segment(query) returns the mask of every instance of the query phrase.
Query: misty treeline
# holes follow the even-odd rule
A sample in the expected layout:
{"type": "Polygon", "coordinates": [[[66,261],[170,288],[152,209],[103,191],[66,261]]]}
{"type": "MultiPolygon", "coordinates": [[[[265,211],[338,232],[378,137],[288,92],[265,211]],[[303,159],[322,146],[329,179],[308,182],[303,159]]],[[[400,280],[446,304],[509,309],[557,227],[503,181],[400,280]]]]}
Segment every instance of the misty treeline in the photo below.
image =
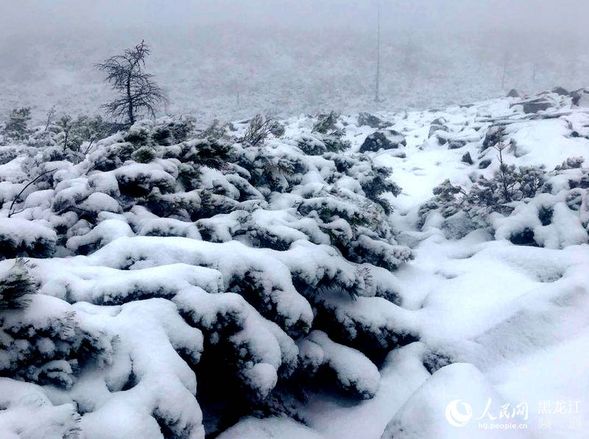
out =
{"type": "MultiPolygon", "coordinates": [[[[50,37],[37,34],[7,36],[0,44],[0,55],[11,62],[0,63],[0,85],[6,92],[0,110],[6,111],[23,104],[38,108],[42,114],[52,105],[69,108],[75,114],[93,112],[97,102],[106,102],[113,96],[93,64],[145,38],[154,49],[149,68],[169,94],[170,104],[164,110],[169,113],[189,113],[208,120],[238,118],[261,112],[285,115],[303,112],[414,109],[435,107],[503,95],[512,88],[529,93],[561,85],[571,90],[587,85],[589,73],[588,36],[584,33],[572,30],[554,16],[554,24],[536,23],[535,8],[529,8],[527,16],[504,23],[508,11],[497,9],[495,13],[479,17],[476,24],[469,23],[469,10],[461,22],[450,21],[442,12],[420,11],[431,16],[426,23],[416,24],[397,14],[397,2],[383,1],[378,102],[375,102],[375,75],[377,60],[377,2],[366,2],[365,11],[353,24],[330,21],[325,14],[284,23],[285,17],[256,17],[237,20],[229,7],[227,22],[205,22],[192,25],[167,23],[149,28],[136,23],[122,32],[85,29],[83,41],[76,30],[52,31],[50,37]]],[[[568,10],[563,2],[562,11],[568,10]]]]}
{"type": "Polygon", "coordinates": [[[112,89],[115,94],[114,99],[100,106],[107,116],[107,121],[100,116],[80,116],[76,118],[65,112],[59,114],[54,105],[47,113],[44,124],[33,129],[29,126],[32,120],[31,107],[14,108],[10,111],[7,118],[0,126],[0,135],[7,140],[36,144],[40,144],[49,140],[60,145],[63,151],[78,153],[81,157],[88,153],[96,140],[120,129],[132,126],[139,118],[146,117],[155,118],[161,106],[167,104],[168,100],[164,91],[155,81],[153,75],[146,70],[146,61],[151,52],[149,45],[143,39],[139,44],[125,50],[120,54],[112,56],[94,66],[105,75],[105,81],[112,89]]]}
{"type": "MultiPolygon", "coordinates": [[[[135,123],[146,117],[155,118],[161,107],[168,104],[168,98],[164,91],[156,82],[153,74],[148,72],[146,62],[152,52],[149,45],[143,40],[138,44],[97,64],[94,67],[105,75],[104,80],[112,89],[115,94],[114,99],[100,106],[107,116],[106,120],[99,116],[90,117],[84,116],[73,117],[67,113],[59,114],[54,106],[47,113],[44,126],[31,127],[32,116],[30,107],[15,108],[10,111],[5,121],[0,121],[0,141],[11,141],[36,146],[51,144],[61,146],[60,154],[65,154],[72,162],[77,162],[90,152],[96,140],[122,129],[133,129],[135,123]]],[[[255,147],[261,143],[271,134],[281,137],[285,128],[270,115],[257,114],[248,121],[248,128],[238,141],[255,147]]],[[[204,138],[224,138],[227,126],[216,119],[202,133],[204,138]]],[[[181,124],[182,138],[194,129],[194,118],[180,118],[181,124]]],[[[328,119],[334,124],[337,117],[333,111],[328,119]]],[[[151,157],[151,151],[148,147],[148,156],[151,157]]],[[[162,137],[168,137],[170,132],[162,137]]]]}

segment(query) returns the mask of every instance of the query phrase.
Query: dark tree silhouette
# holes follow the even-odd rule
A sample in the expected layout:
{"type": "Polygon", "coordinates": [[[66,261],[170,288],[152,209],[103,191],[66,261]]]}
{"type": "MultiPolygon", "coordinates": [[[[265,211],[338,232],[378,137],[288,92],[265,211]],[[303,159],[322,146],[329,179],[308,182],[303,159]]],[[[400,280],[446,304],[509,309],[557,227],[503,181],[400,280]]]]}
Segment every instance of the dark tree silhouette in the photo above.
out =
{"type": "Polygon", "coordinates": [[[132,49],[128,49],[121,55],[114,56],[97,65],[98,69],[106,73],[106,79],[118,94],[117,98],[103,107],[115,118],[126,118],[129,125],[134,123],[138,114],[146,113],[154,117],[157,105],[167,103],[167,98],[164,92],[153,80],[153,75],[145,72],[145,61],[150,53],[149,46],[143,41],[132,49]]]}

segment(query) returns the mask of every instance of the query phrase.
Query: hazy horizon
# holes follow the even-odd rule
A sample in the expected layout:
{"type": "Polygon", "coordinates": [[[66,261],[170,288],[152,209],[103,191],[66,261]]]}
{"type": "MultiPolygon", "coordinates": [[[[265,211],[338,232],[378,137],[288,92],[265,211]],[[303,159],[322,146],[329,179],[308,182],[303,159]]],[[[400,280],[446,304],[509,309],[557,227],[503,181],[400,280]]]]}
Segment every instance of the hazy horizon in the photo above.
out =
{"type": "Polygon", "coordinates": [[[194,113],[205,119],[239,117],[253,112],[268,111],[285,115],[329,109],[344,111],[426,108],[500,96],[513,87],[528,93],[558,86],[577,88],[589,85],[589,31],[585,24],[589,6],[580,0],[552,1],[529,0],[514,2],[506,0],[420,0],[412,2],[382,0],[382,103],[374,103],[377,1],[293,0],[260,0],[241,2],[232,0],[122,1],[26,0],[12,3],[5,0],[0,17],[0,85],[4,92],[2,111],[17,105],[30,105],[40,114],[53,105],[66,112],[96,112],[110,92],[93,65],[145,38],[153,49],[147,65],[171,97],[171,106],[164,111],[176,113],[194,113]]]}

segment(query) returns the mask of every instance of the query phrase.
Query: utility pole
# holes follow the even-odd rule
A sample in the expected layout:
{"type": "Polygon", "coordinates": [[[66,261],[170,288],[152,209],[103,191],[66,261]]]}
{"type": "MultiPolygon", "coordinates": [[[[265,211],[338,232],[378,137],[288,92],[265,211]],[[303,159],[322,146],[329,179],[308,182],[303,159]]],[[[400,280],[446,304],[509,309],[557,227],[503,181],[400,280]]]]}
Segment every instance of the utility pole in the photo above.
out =
{"type": "Polygon", "coordinates": [[[502,77],[501,84],[502,91],[503,90],[505,90],[505,85],[507,77],[507,72],[509,60],[510,56],[508,52],[504,53],[502,77]]]}
{"type": "Polygon", "coordinates": [[[380,80],[381,58],[381,0],[377,0],[377,54],[376,67],[375,90],[375,102],[380,102],[380,80]]]}

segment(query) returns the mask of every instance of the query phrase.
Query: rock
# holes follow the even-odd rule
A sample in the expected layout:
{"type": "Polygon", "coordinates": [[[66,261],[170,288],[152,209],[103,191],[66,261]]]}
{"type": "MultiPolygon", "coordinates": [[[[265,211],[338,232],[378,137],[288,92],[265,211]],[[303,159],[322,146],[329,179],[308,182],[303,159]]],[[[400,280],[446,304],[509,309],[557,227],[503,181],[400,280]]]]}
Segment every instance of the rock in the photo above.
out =
{"type": "Polygon", "coordinates": [[[477,229],[477,224],[470,218],[466,212],[461,211],[445,219],[441,225],[441,229],[444,233],[447,239],[451,239],[456,240],[461,239],[473,231],[477,229]]]}
{"type": "Polygon", "coordinates": [[[474,164],[473,160],[469,152],[467,152],[462,156],[461,161],[464,163],[468,163],[466,164],[472,165],[474,164]]]}
{"type": "Polygon", "coordinates": [[[489,167],[492,162],[490,159],[485,159],[481,161],[480,161],[479,165],[479,169],[485,169],[489,167]]]}
{"type": "Polygon", "coordinates": [[[483,142],[482,149],[483,151],[490,147],[494,146],[502,141],[504,133],[504,128],[499,126],[491,126],[487,131],[483,142]]]}
{"type": "Polygon", "coordinates": [[[465,140],[455,139],[453,139],[449,141],[448,146],[449,149],[459,149],[464,147],[467,143],[465,140]]]}
{"type": "Polygon", "coordinates": [[[445,126],[446,122],[443,118],[438,118],[434,120],[433,120],[430,126],[430,128],[428,138],[430,138],[435,135],[436,131],[443,131],[447,132],[448,130],[449,129],[445,126]]]}
{"type": "Polygon", "coordinates": [[[520,96],[519,92],[515,89],[511,89],[507,95],[507,97],[516,98],[520,97],[520,96]]]}
{"type": "Polygon", "coordinates": [[[439,144],[442,145],[446,145],[444,144],[448,143],[448,139],[446,137],[442,136],[436,135],[436,138],[439,144]]]}
{"type": "Polygon", "coordinates": [[[582,97],[583,91],[581,90],[577,90],[570,93],[570,97],[572,98],[572,104],[574,105],[578,105],[582,97]]]}
{"type": "Polygon", "coordinates": [[[541,111],[545,111],[553,106],[552,102],[541,98],[533,100],[530,101],[522,102],[523,108],[524,113],[528,114],[532,114],[541,111]]]}
{"type": "Polygon", "coordinates": [[[561,96],[570,96],[570,92],[562,87],[555,87],[552,91],[552,92],[561,96]]]}
{"type": "Polygon", "coordinates": [[[390,123],[382,120],[378,117],[369,113],[363,112],[358,115],[358,126],[368,126],[375,129],[384,128],[391,125],[390,123]]]}
{"type": "Polygon", "coordinates": [[[581,107],[589,107],[589,92],[586,90],[580,89],[582,90],[578,90],[571,93],[572,101],[573,105],[581,107]]]}
{"type": "Polygon", "coordinates": [[[378,131],[368,136],[360,148],[360,152],[375,152],[384,149],[384,150],[395,149],[406,145],[406,139],[402,134],[394,130],[390,130],[385,132],[381,131],[378,131]]]}

